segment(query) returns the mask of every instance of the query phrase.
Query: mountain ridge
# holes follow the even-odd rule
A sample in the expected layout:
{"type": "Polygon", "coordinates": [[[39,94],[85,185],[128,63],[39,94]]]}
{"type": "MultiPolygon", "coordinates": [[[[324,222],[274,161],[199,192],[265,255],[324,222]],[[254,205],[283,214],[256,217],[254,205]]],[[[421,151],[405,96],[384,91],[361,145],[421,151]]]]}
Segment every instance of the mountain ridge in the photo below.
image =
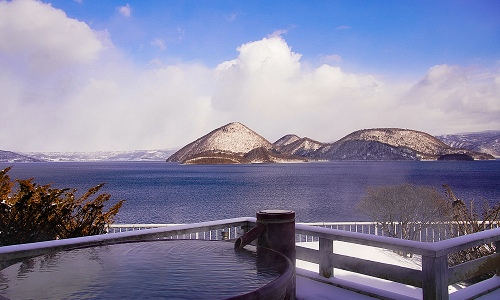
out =
{"type": "Polygon", "coordinates": [[[346,140],[341,143],[334,142],[336,143],[327,144],[314,152],[307,154],[307,157],[313,158],[318,160],[341,161],[345,160],[354,161],[375,161],[386,160],[397,161],[420,160],[415,150],[405,147],[399,147],[377,141],[353,140],[346,140]]]}
{"type": "Polygon", "coordinates": [[[428,153],[437,149],[446,149],[450,147],[444,143],[431,135],[424,132],[409,129],[393,128],[374,128],[372,129],[364,129],[353,132],[344,137],[336,142],[334,143],[341,143],[348,140],[358,140],[375,141],[391,145],[397,147],[405,147],[410,148],[422,153],[428,153]],[[421,142],[425,140],[425,144],[421,142]]]}
{"type": "Polygon", "coordinates": [[[282,152],[290,155],[307,156],[311,152],[315,151],[323,147],[327,144],[316,141],[306,137],[302,138],[296,136],[298,139],[295,138],[291,139],[279,146],[280,143],[277,142],[281,140],[276,141],[274,145],[282,152]]]}
{"type": "Polygon", "coordinates": [[[175,149],[165,149],[163,150],[144,150],[122,151],[106,151],[84,152],[16,152],[0,150],[0,162],[86,162],[109,161],[164,161],[176,151],[175,149]],[[12,156],[7,157],[6,153],[14,153],[16,158],[12,156]],[[4,153],[2,157],[2,152],[4,153]]]}
{"type": "Polygon", "coordinates": [[[436,136],[439,139],[450,146],[456,148],[465,148],[476,151],[490,154],[496,157],[500,157],[500,131],[492,130],[487,131],[452,134],[436,136]]]}
{"type": "Polygon", "coordinates": [[[482,160],[495,158],[483,153],[467,149],[458,149],[450,146],[433,136],[424,132],[410,129],[392,128],[375,128],[371,129],[363,129],[354,132],[331,144],[341,144],[349,140],[368,141],[373,141],[383,143],[399,149],[409,149],[413,150],[420,160],[435,160],[442,155],[449,154],[466,154],[476,159],[482,160]]]}
{"type": "Polygon", "coordinates": [[[296,141],[301,139],[300,137],[294,134],[287,134],[279,139],[273,143],[274,146],[279,147],[285,146],[296,141]]]}
{"type": "Polygon", "coordinates": [[[239,122],[233,122],[216,129],[183,147],[167,159],[167,162],[181,162],[185,160],[189,157],[197,154],[209,151],[215,151],[230,152],[243,155],[256,148],[263,147],[267,149],[273,149],[274,147],[270,142],[255,132],[239,122]]]}
{"type": "Polygon", "coordinates": [[[44,160],[37,159],[37,158],[10,151],[8,151],[0,150],[0,162],[14,163],[19,162],[41,162],[44,160]]]}
{"type": "MultiPolygon", "coordinates": [[[[212,131],[212,133],[220,129],[226,133],[234,132],[233,137],[224,139],[220,137],[211,142],[210,150],[190,152],[190,156],[197,155],[197,161],[221,160],[235,161],[231,163],[274,162],[292,162],[328,160],[437,160],[441,155],[454,154],[461,154],[468,155],[477,159],[493,159],[500,156],[500,131],[489,131],[443,135],[434,137],[424,132],[414,130],[397,128],[382,128],[364,129],[353,132],[332,143],[322,143],[306,137],[300,137],[294,134],[287,134],[272,144],[264,138],[242,124],[235,121],[212,131]],[[247,135],[251,136],[252,143],[246,143],[242,148],[240,140],[242,136],[244,141],[247,135]],[[220,144],[226,144],[225,150],[218,149],[220,144]],[[251,151],[260,147],[264,148],[249,154],[251,151]],[[237,133],[244,128],[245,134],[237,133]]],[[[107,161],[169,161],[178,152],[193,142],[180,149],[117,151],[76,152],[16,152],[0,150],[0,162],[84,162],[107,161]]]]}
{"type": "Polygon", "coordinates": [[[222,160],[213,153],[224,153],[225,159],[228,163],[232,160],[236,163],[247,163],[244,159],[251,158],[250,162],[254,163],[271,162],[284,162],[297,161],[297,157],[301,157],[305,160],[328,160],[332,161],[339,160],[436,160],[443,155],[456,154],[467,155],[476,159],[495,159],[491,155],[467,149],[454,148],[433,136],[424,132],[409,129],[393,128],[382,128],[364,129],[353,132],[333,143],[322,143],[306,137],[302,138],[294,134],[287,134],[272,144],[256,133],[240,123],[230,123],[215,130],[187,145],[167,159],[168,162],[195,163],[193,159],[205,163],[211,160],[222,160]],[[250,135],[250,142],[240,139],[250,135]],[[281,156],[284,160],[276,159],[277,154],[281,156]]]}

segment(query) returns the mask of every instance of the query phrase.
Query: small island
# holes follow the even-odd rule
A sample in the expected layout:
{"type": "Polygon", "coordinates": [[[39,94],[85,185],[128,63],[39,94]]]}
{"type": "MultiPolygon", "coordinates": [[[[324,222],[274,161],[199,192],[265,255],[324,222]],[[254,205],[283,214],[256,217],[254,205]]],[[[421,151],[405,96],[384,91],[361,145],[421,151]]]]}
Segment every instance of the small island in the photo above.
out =
{"type": "Polygon", "coordinates": [[[333,143],[322,143],[306,137],[302,138],[293,134],[287,134],[272,144],[263,137],[241,123],[233,122],[214,130],[180,149],[168,158],[166,162],[178,162],[182,164],[238,164],[261,163],[283,163],[321,161],[408,161],[431,160],[482,160],[495,159],[491,154],[460,148],[454,148],[427,133],[413,130],[396,128],[381,128],[358,130],[333,143]]]}

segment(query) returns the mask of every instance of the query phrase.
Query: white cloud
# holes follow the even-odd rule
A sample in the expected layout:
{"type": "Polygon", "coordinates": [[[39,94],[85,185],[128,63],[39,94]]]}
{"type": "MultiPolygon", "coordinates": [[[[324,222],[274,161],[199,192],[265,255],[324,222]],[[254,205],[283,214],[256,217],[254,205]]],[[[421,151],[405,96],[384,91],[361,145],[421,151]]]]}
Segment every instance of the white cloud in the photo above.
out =
{"type": "Polygon", "coordinates": [[[294,53],[279,35],[243,45],[238,49],[240,53],[237,59],[221,63],[218,67],[219,87],[213,97],[213,107],[232,115],[232,119],[241,121],[270,139],[276,139],[287,133],[295,133],[324,141],[332,141],[357,129],[377,127],[400,127],[426,131],[436,134],[440,133],[500,128],[500,117],[498,108],[500,104],[499,73],[489,75],[479,72],[474,75],[467,70],[459,67],[439,66],[432,67],[419,83],[388,83],[373,75],[347,73],[340,68],[324,65],[312,70],[300,63],[300,54],[294,53]]]}
{"type": "Polygon", "coordinates": [[[214,108],[230,113],[234,119],[248,124],[258,132],[267,132],[270,139],[276,139],[289,132],[309,135],[313,138],[329,141],[336,134],[342,134],[342,126],[332,127],[331,123],[347,125],[357,119],[346,110],[370,112],[374,106],[370,102],[378,99],[384,84],[371,75],[346,74],[340,68],[324,65],[314,70],[308,70],[302,67],[300,61],[301,55],[293,52],[281,37],[273,37],[243,45],[238,49],[240,53],[236,60],[219,65],[220,86],[212,99],[214,108]]]}
{"type": "Polygon", "coordinates": [[[160,60],[155,58],[156,59],[152,59],[149,63],[151,65],[153,65],[157,67],[165,67],[165,66],[160,60]]]}
{"type": "Polygon", "coordinates": [[[84,23],[69,18],[61,11],[41,2],[29,1],[0,2],[0,88],[1,110],[0,149],[19,151],[69,151],[153,149],[182,146],[219,126],[232,121],[240,121],[273,142],[289,132],[326,142],[335,140],[355,130],[374,127],[400,127],[426,131],[435,134],[500,128],[500,72],[441,65],[432,67],[418,82],[392,83],[373,75],[350,73],[341,68],[327,65],[312,67],[301,62],[301,54],[293,52],[280,33],[238,46],[239,56],[212,69],[198,63],[167,65],[154,59],[145,67],[135,66],[112,45],[107,32],[95,32],[84,23]]]}
{"type": "Polygon", "coordinates": [[[177,28],[178,34],[179,34],[177,38],[177,41],[179,41],[183,39],[185,35],[185,30],[180,28],[177,28]]]}
{"type": "Polygon", "coordinates": [[[351,28],[349,27],[351,26],[342,25],[344,26],[340,26],[335,29],[337,30],[343,30],[351,28]]]}
{"type": "Polygon", "coordinates": [[[126,17],[131,17],[131,15],[132,9],[131,9],[129,4],[128,3],[124,6],[121,6],[117,8],[120,13],[121,14],[126,17]]]}
{"type": "Polygon", "coordinates": [[[226,15],[226,19],[230,22],[231,22],[235,21],[238,15],[239,15],[236,11],[235,13],[232,13],[227,16],[226,15]]]}
{"type": "Polygon", "coordinates": [[[22,65],[29,71],[45,74],[54,72],[69,65],[87,64],[96,60],[101,52],[109,45],[109,41],[104,33],[99,34],[94,31],[86,24],[73,19],[69,19],[62,10],[54,9],[50,5],[31,0],[24,1],[0,2],[0,50],[4,59],[8,59],[17,72],[22,71],[16,68],[22,65]]]}
{"type": "Polygon", "coordinates": [[[67,124],[60,121],[67,115],[71,115],[75,122],[78,122],[77,112],[64,110],[64,108],[69,98],[78,93],[89,72],[97,66],[101,58],[108,50],[113,49],[106,32],[96,32],[83,22],[67,18],[64,12],[37,1],[24,0],[22,1],[0,2],[0,97],[2,105],[0,116],[4,128],[10,128],[0,132],[0,149],[30,149],[50,147],[46,144],[58,145],[62,148],[69,143],[56,133],[68,129],[67,124]]]}
{"type": "Polygon", "coordinates": [[[450,131],[460,132],[469,131],[474,131],[474,128],[480,129],[497,129],[500,118],[500,72],[489,73],[483,70],[477,70],[473,68],[465,68],[457,66],[449,66],[445,64],[431,67],[425,76],[408,91],[404,100],[410,106],[420,106],[430,112],[445,116],[448,120],[442,122],[441,134],[450,131]]]}
{"type": "Polygon", "coordinates": [[[2,105],[0,116],[3,128],[0,132],[0,148],[18,151],[77,151],[127,149],[157,149],[181,145],[187,136],[192,137],[202,134],[207,126],[218,126],[220,122],[210,107],[210,97],[214,86],[212,75],[213,71],[201,65],[195,64],[173,66],[151,65],[144,69],[140,69],[128,62],[110,42],[107,32],[95,32],[84,23],[69,18],[61,11],[37,1],[0,2],[0,97],[2,105]]]}
{"type": "Polygon", "coordinates": [[[160,39],[155,39],[155,40],[151,42],[152,47],[153,46],[155,46],[159,47],[159,50],[162,51],[166,50],[167,48],[167,46],[165,46],[164,41],[160,39]]]}
{"type": "Polygon", "coordinates": [[[324,61],[325,59],[325,62],[335,61],[336,62],[341,62],[342,60],[341,56],[334,54],[333,55],[329,55],[325,56],[324,61]]]}
{"type": "Polygon", "coordinates": [[[288,30],[284,29],[278,29],[280,30],[275,30],[273,33],[268,35],[268,38],[272,38],[281,36],[283,34],[287,34],[288,32],[288,30]]]}

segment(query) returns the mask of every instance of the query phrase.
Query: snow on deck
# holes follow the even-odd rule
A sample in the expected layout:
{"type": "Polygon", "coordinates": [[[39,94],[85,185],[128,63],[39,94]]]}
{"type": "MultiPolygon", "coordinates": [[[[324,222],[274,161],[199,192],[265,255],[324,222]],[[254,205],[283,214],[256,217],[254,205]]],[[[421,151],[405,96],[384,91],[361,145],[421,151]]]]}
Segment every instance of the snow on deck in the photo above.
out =
{"type": "MultiPolygon", "coordinates": [[[[378,295],[394,299],[422,299],[422,289],[377,278],[338,269],[334,269],[334,277],[328,279],[318,275],[319,265],[299,260],[296,260],[297,272],[297,299],[302,300],[313,300],[326,299],[330,300],[341,299],[375,299],[366,295],[378,295]],[[361,290],[367,293],[365,295],[354,292],[356,290],[361,290]],[[337,287],[339,286],[347,287],[348,289],[337,287]],[[315,281],[319,280],[323,282],[315,281]]],[[[417,255],[411,257],[403,257],[392,251],[369,246],[355,244],[338,241],[334,241],[333,249],[336,253],[389,264],[397,265],[419,270],[421,269],[421,257],[417,255]]],[[[462,285],[456,284],[449,286],[450,299],[456,300],[461,299],[466,299],[477,293],[478,290],[485,290],[500,286],[500,277],[495,277],[465,289],[462,285]]],[[[477,299],[485,300],[500,299],[500,289],[477,299]]],[[[319,246],[319,242],[301,242],[296,245],[318,250],[319,246]]]]}

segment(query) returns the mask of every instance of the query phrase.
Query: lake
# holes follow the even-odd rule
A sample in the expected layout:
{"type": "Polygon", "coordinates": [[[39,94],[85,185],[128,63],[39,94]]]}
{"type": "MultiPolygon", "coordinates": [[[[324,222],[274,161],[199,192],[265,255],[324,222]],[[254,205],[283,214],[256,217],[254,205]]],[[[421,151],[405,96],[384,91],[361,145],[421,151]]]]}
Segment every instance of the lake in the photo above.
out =
{"type": "Polygon", "coordinates": [[[296,211],[297,222],[340,221],[369,221],[366,216],[359,213],[356,208],[357,204],[364,195],[366,186],[393,185],[406,182],[434,187],[444,193],[443,184],[449,184],[456,196],[464,200],[476,199],[479,204],[483,199],[493,204],[500,200],[500,160],[465,162],[427,161],[341,162],[328,162],[285,164],[213,165],[180,165],[176,163],[156,162],[75,162],[53,163],[0,163],[0,169],[13,165],[8,174],[14,179],[34,178],[34,182],[40,184],[52,183],[54,188],[76,188],[82,193],[101,183],[107,183],[101,190],[112,195],[110,204],[122,199],[127,200],[116,217],[117,223],[187,223],[256,215],[257,211],[265,209],[288,209],[296,211]]]}

